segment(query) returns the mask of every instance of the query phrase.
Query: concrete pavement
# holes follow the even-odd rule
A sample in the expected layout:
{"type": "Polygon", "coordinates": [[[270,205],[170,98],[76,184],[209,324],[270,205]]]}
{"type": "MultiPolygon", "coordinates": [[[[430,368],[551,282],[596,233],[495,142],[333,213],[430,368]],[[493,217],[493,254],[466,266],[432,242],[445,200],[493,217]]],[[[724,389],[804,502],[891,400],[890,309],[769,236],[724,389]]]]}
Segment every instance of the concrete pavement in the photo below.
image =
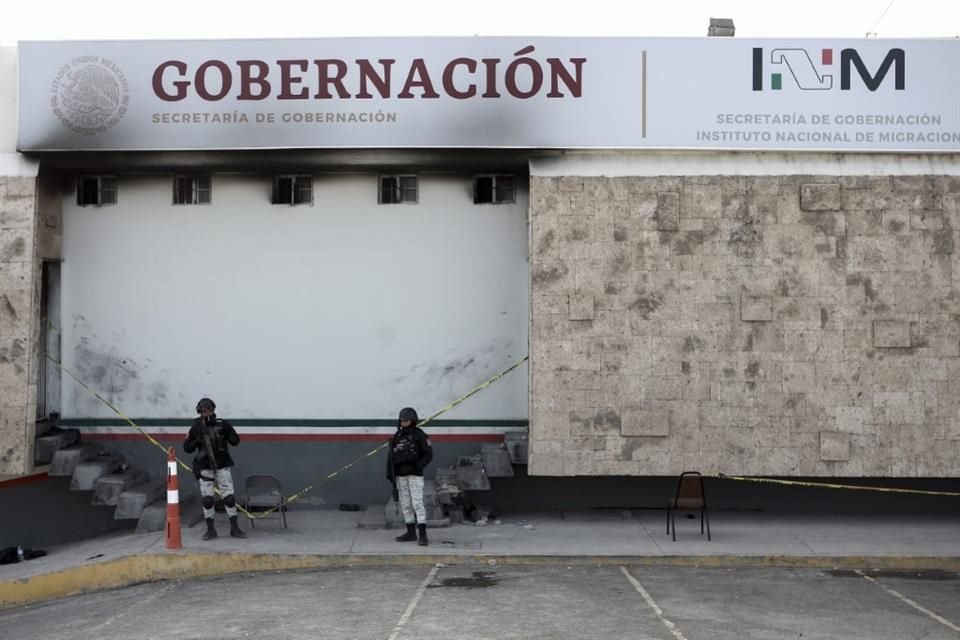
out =
{"type": "Polygon", "coordinates": [[[378,567],[443,564],[487,566],[521,564],[693,566],[897,569],[931,569],[960,570],[960,515],[862,515],[711,511],[712,542],[700,535],[699,522],[678,514],[676,543],[666,534],[664,510],[603,510],[536,512],[506,515],[483,526],[467,523],[429,530],[430,546],[394,542],[397,529],[365,529],[357,526],[363,512],[291,508],[285,530],[276,517],[242,525],[249,536],[243,540],[229,538],[226,517],[218,515],[219,539],[202,542],[203,526],[183,529],[183,550],[167,551],[162,533],[111,535],[50,549],[47,557],[0,567],[0,606],[9,606],[155,580],[236,573],[320,567],[378,567]]]}
{"type": "Polygon", "coordinates": [[[218,640],[252,638],[259,640],[492,640],[630,639],[635,640],[905,640],[956,640],[960,631],[960,574],[948,572],[851,571],[822,569],[647,566],[626,563],[615,566],[526,565],[484,566],[447,565],[321,569],[259,573],[155,582],[0,610],[0,629],[4,640],[155,640],[168,638],[218,640]]]}

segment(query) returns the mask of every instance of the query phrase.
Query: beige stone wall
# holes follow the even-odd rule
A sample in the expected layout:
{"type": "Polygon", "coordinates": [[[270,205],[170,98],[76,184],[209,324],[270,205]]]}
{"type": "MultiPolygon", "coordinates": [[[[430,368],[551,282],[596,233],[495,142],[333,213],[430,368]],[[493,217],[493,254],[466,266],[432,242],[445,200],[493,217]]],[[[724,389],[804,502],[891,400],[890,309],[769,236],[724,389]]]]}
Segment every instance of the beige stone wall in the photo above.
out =
{"type": "Polygon", "coordinates": [[[32,470],[34,425],[36,406],[36,384],[31,372],[35,370],[34,340],[36,307],[35,300],[36,274],[35,245],[36,177],[0,177],[0,474],[18,474],[32,470]]]}
{"type": "Polygon", "coordinates": [[[960,246],[960,177],[902,177],[582,177],[531,177],[531,351],[530,472],[537,475],[670,475],[693,469],[707,473],[836,476],[932,477],[960,475],[960,246]]]}

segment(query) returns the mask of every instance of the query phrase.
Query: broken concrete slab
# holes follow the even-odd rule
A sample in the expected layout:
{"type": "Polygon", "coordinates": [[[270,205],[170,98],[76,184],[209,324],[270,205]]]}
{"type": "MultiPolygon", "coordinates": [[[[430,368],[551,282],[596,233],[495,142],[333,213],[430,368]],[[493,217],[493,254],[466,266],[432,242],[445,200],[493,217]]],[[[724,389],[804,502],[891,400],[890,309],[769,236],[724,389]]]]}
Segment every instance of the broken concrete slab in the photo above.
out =
{"type": "Polygon", "coordinates": [[[79,431],[76,429],[67,429],[63,430],[52,430],[45,434],[36,438],[35,443],[35,463],[39,465],[51,463],[56,452],[60,450],[74,445],[79,442],[79,431]]]}
{"type": "Polygon", "coordinates": [[[478,455],[474,456],[460,456],[456,469],[458,479],[457,484],[465,491],[490,490],[490,484],[484,469],[481,456],[478,455]]]}
{"type": "Polygon", "coordinates": [[[516,464],[527,464],[529,451],[529,441],[527,433],[507,433],[504,437],[504,444],[509,454],[511,463],[516,464]]]}
{"type": "Polygon", "coordinates": [[[112,473],[118,470],[123,463],[123,459],[119,456],[113,455],[102,455],[78,463],[74,470],[70,486],[70,490],[78,491],[93,490],[95,482],[101,477],[112,473]]]}
{"type": "Polygon", "coordinates": [[[79,444],[55,451],[47,474],[51,476],[72,476],[77,465],[81,462],[90,459],[97,455],[98,451],[98,446],[91,444],[79,444]]]}
{"type": "Polygon", "coordinates": [[[448,505],[456,503],[461,499],[462,491],[458,484],[458,475],[456,469],[450,468],[438,469],[435,475],[434,484],[436,488],[436,494],[438,503],[442,505],[448,505]]]}
{"type": "Polygon", "coordinates": [[[484,443],[481,448],[481,457],[484,470],[487,477],[512,477],[514,474],[510,456],[504,444],[484,443]]]}
{"type": "Polygon", "coordinates": [[[138,469],[128,469],[119,473],[104,475],[96,480],[93,487],[94,493],[92,504],[97,505],[105,505],[116,506],[123,491],[142,482],[146,479],[146,473],[138,469]]]}
{"type": "MultiPolygon", "coordinates": [[[[165,501],[157,501],[144,508],[136,526],[135,533],[144,533],[163,530],[166,525],[167,505],[165,501]]],[[[188,501],[180,504],[180,519],[182,528],[188,528],[194,526],[203,520],[200,502],[195,496],[188,501]]]]}
{"type": "Polygon", "coordinates": [[[123,491],[118,497],[117,505],[114,515],[114,519],[139,519],[147,506],[160,500],[164,496],[165,486],[161,483],[142,483],[123,491]]]}
{"type": "Polygon", "coordinates": [[[166,525],[166,503],[154,503],[143,509],[139,518],[135,529],[135,533],[145,533],[163,530],[166,525]]]}

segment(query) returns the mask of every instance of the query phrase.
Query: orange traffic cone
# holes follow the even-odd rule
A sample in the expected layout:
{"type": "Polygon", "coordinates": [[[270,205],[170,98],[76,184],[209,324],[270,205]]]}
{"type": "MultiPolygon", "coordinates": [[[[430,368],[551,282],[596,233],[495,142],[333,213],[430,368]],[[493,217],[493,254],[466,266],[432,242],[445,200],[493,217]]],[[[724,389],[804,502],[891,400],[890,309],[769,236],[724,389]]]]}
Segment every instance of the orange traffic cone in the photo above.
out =
{"type": "Polygon", "coordinates": [[[167,495],[166,540],[165,545],[167,549],[182,549],[182,544],[179,499],[177,465],[177,461],[174,449],[170,446],[168,453],[167,495]]]}

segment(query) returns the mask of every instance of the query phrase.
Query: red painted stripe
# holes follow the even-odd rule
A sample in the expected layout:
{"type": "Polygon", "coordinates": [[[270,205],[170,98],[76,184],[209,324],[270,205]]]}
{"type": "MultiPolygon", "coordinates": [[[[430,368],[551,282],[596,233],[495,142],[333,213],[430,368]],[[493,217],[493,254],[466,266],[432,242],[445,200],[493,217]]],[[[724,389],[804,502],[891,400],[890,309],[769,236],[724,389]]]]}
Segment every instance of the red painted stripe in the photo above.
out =
{"type": "Polygon", "coordinates": [[[50,478],[47,472],[40,472],[42,473],[33,474],[0,481],[0,487],[6,488],[30,483],[46,479],[50,478]]]}
{"type": "MultiPolygon", "coordinates": [[[[383,434],[242,434],[241,442],[296,442],[313,441],[336,442],[386,442],[391,436],[383,434]]],[[[444,442],[489,442],[498,443],[503,441],[503,434],[435,434],[430,436],[431,441],[444,442]]],[[[141,434],[114,434],[84,433],[82,437],[84,441],[128,441],[145,440],[141,434]]],[[[152,437],[161,442],[182,442],[185,436],[178,434],[151,434],[152,437]]]]}

